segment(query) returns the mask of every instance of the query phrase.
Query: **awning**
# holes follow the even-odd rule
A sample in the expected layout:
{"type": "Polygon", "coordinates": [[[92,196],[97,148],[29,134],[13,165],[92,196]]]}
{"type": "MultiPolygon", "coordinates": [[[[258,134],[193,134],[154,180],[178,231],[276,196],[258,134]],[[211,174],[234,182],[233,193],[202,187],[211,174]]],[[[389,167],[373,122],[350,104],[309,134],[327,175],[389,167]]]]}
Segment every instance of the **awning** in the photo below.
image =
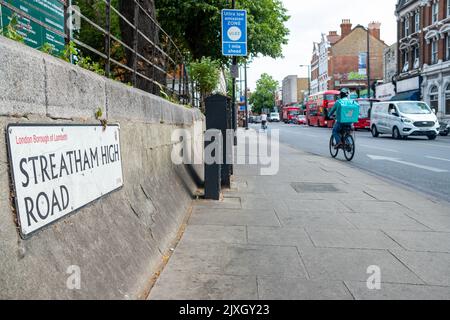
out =
{"type": "Polygon", "coordinates": [[[391,101],[420,101],[420,90],[410,90],[412,91],[408,91],[400,93],[391,98],[391,101]]]}

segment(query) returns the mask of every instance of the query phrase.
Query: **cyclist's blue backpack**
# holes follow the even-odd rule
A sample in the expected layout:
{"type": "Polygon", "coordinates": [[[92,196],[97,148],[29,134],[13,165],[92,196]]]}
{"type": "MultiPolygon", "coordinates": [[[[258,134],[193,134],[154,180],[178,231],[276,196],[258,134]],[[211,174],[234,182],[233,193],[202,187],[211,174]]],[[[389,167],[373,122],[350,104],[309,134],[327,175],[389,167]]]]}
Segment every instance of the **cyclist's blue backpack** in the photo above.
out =
{"type": "Polygon", "coordinates": [[[341,111],[340,118],[341,123],[349,124],[358,122],[359,120],[359,107],[358,103],[353,100],[347,99],[342,99],[341,101],[340,99],[341,106],[340,113],[341,111]]]}

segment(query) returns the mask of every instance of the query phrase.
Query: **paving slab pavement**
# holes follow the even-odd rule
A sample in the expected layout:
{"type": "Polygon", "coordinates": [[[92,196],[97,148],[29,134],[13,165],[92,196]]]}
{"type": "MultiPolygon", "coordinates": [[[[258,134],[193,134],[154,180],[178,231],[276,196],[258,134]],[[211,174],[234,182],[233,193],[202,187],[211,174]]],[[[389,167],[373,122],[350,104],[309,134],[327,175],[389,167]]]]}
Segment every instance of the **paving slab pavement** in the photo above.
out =
{"type": "Polygon", "coordinates": [[[196,201],[184,235],[151,292],[149,299],[162,300],[190,299],[195,300],[269,300],[400,299],[450,299],[450,205],[404,188],[355,168],[345,162],[312,155],[281,144],[280,149],[280,170],[276,176],[260,176],[260,166],[236,165],[232,189],[224,191],[224,200],[216,202],[201,200],[196,201]],[[373,289],[373,279],[380,280],[380,287],[373,289]],[[374,267],[381,271],[374,273],[374,267]]]}

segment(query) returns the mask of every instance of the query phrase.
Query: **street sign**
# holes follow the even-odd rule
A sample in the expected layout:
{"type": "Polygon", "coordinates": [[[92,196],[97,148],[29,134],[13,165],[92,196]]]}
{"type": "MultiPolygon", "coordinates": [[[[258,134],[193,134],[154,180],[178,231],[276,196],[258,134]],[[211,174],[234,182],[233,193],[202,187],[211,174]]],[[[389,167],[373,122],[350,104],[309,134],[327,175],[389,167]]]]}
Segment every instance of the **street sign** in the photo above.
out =
{"type": "MultiPolygon", "coordinates": [[[[21,15],[16,13],[7,6],[0,4],[0,14],[1,26],[6,27],[10,24],[11,20],[15,15],[18,19],[17,32],[24,37],[25,44],[37,49],[41,48],[46,43],[53,47],[54,53],[56,56],[64,50],[65,42],[64,37],[51,31],[35,22],[21,15]]],[[[64,4],[57,0],[6,0],[5,2],[10,6],[45,24],[64,34],[64,4]]]]}
{"type": "Polygon", "coordinates": [[[222,12],[222,49],[223,55],[228,56],[248,56],[247,47],[247,14],[246,10],[224,9],[222,12]]]}
{"type": "Polygon", "coordinates": [[[16,209],[21,236],[27,238],[37,231],[57,221],[101,197],[105,196],[123,186],[122,162],[120,144],[120,129],[118,125],[110,125],[106,129],[98,125],[29,125],[13,124],[8,126],[7,131],[10,164],[14,190],[16,209]]]}
{"type": "Polygon", "coordinates": [[[366,76],[367,74],[367,56],[368,58],[367,52],[360,52],[359,55],[358,70],[358,74],[361,75],[366,76]]]}

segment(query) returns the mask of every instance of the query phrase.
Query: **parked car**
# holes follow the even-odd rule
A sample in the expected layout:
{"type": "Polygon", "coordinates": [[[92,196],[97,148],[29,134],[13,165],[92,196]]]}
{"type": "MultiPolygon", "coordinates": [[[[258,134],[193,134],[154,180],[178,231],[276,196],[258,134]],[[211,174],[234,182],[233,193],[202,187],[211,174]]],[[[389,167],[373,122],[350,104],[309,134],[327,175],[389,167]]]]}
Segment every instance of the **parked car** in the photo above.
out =
{"type": "Polygon", "coordinates": [[[255,116],[249,116],[249,121],[248,119],[249,123],[255,123],[255,116]]]}
{"type": "Polygon", "coordinates": [[[268,118],[269,122],[279,122],[281,121],[279,113],[270,113],[269,117],[268,118]]]}
{"type": "Polygon", "coordinates": [[[439,135],[444,136],[448,136],[450,132],[450,122],[440,121],[439,135]]]}
{"type": "Polygon", "coordinates": [[[258,124],[262,123],[262,117],[260,116],[256,116],[255,118],[255,122],[254,123],[258,124]]]}
{"type": "Polygon", "coordinates": [[[394,102],[382,102],[374,104],[371,113],[371,130],[373,137],[377,137],[381,134],[390,134],[395,139],[406,138],[410,136],[425,136],[432,140],[436,139],[439,132],[440,125],[436,115],[426,103],[419,101],[398,101],[394,102]]]}
{"type": "Polygon", "coordinates": [[[297,124],[302,125],[307,125],[307,119],[305,115],[299,115],[297,118],[297,124]]]}

